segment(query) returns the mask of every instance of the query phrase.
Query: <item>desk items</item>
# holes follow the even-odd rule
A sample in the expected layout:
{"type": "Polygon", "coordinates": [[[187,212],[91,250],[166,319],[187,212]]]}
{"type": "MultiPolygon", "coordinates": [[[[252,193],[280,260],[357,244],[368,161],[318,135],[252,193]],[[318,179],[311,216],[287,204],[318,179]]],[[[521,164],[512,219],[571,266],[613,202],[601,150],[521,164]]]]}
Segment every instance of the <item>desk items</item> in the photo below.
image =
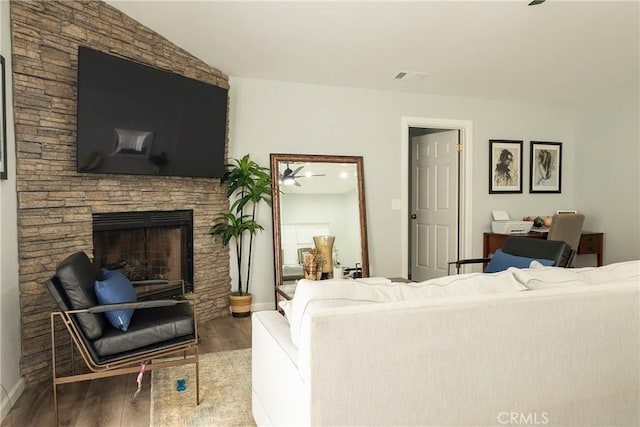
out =
{"type": "Polygon", "coordinates": [[[504,211],[497,210],[492,212],[493,219],[492,224],[492,230],[494,233],[509,234],[515,234],[528,233],[531,229],[533,225],[533,221],[511,220],[508,213],[504,211]]]}

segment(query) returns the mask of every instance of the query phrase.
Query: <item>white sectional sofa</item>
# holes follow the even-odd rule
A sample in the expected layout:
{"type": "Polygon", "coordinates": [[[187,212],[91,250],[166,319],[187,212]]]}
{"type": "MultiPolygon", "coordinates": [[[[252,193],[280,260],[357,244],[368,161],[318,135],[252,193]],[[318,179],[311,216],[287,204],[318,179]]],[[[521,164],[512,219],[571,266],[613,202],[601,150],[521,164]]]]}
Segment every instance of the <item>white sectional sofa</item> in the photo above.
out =
{"type": "Polygon", "coordinates": [[[372,280],[365,284],[352,281],[300,282],[286,318],[275,311],[254,312],[252,323],[253,356],[252,369],[253,414],[258,425],[291,426],[320,425],[324,426],[435,425],[441,426],[514,425],[640,425],[640,375],[640,262],[626,262],[598,268],[574,269],[551,268],[511,270],[502,273],[461,275],[415,284],[393,284],[372,280]]]}

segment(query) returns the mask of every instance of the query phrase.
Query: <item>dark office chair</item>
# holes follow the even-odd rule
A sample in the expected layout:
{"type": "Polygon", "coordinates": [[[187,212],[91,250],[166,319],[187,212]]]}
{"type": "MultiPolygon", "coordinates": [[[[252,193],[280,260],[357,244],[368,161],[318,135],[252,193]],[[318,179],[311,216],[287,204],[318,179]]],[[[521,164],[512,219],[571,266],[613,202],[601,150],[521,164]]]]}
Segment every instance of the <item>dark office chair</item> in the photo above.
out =
{"type": "Polygon", "coordinates": [[[58,265],[55,276],[45,282],[61,311],[51,312],[51,328],[53,387],[56,425],[58,420],[57,386],[61,384],[140,372],[142,363],[146,363],[145,371],[171,366],[195,363],[196,375],[196,401],[199,405],[199,369],[198,342],[195,303],[185,300],[156,300],[118,304],[98,305],[93,285],[100,274],[83,251],[70,256],[58,265]],[[56,319],[62,320],[84,362],[91,372],[57,377],[56,367],[56,319]],[[112,326],[105,317],[106,312],[135,309],[126,331],[112,326]],[[177,355],[182,357],[158,361],[157,359],[177,355]]]}
{"type": "Polygon", "coordinates": [[[528,268],[532,260],[536,260],[547,266],[566,267],[570,266],[575,252],[567,242],[536,239],[517,237],[508,237],[503,246],[492,258],[479,258],[453,261],[448,263],[448,275],[453,264],[456,268],[456,272],[459,272],[461,266],[469,264],[488,263],[485,272],[493,272],[505,270],[509,267],[528,268]]]}

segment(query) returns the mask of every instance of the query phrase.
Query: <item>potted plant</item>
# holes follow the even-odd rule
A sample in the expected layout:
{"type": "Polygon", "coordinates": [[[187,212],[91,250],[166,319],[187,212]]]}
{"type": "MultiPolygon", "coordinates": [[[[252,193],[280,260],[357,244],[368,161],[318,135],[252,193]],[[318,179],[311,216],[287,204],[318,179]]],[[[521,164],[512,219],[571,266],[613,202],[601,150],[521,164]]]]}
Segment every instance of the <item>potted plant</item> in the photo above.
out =
{"type": "Polygon", "coordinates": [[[252,262],[253,242],[256,233],[265,229],[256,220],[257,209],[262,201],[271,206],[271,192],[272,182],[268,168],[258,165],[248,154],[240,159],[233,159],[233,163],[227,165],[227,170],[221,180],[221,184],[227,184],[227,195],[232,203],[229,212],[221,213],[215,220],[209,232],[212,237],[219,236],[223,245],[227,246],[233,239],[238,273],[236,290],[232,291],[230,295],[232,315],[236,317],[246,317],[250,315],[252,296],[249,292],[252,262]],[[243,275],[243,266],[246,271],[243,275]]]}

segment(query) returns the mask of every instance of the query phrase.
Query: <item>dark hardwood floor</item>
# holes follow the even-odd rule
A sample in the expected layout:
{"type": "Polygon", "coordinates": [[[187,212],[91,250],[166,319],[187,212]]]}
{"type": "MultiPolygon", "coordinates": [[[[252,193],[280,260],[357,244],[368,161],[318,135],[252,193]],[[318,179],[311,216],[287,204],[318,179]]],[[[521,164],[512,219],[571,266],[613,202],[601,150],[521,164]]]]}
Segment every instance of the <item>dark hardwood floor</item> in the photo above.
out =
{"type": "MultiPolygon", "coordinates": [[[[58,387],[60,426],[93,427],[131,427],[148,426],[150,422],[150,374],[144,376],[142,390],[135,400],[131,399],[137,387],[136,375],[127,375],[62,385],[58,387]]],[[[55,426],[52,387],[49,383],[27,388],[22,394],[8,415],[2,422],[1,427],[55,426]]],[[[234,318],[229,316],[213,320],[199,326],[200,346],[200,354],[204,353],[247,348],[251,348],[251,318],[234,318]]]]}

